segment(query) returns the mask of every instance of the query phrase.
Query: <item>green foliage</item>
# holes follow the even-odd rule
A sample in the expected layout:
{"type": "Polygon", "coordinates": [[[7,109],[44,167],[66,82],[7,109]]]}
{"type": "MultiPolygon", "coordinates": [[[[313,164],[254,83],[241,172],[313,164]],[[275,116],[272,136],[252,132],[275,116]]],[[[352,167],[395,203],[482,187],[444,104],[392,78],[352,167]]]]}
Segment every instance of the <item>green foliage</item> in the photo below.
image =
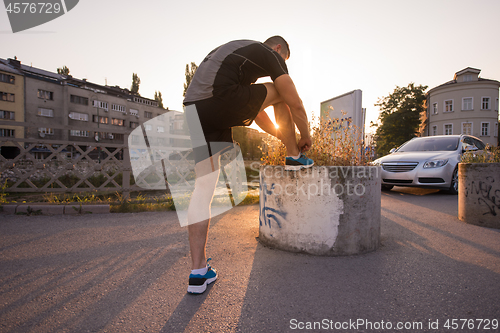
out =
{"type": "Polygon", "coordinates": [[[155,91],[154,99],[158,102],[158,106],[161,108],[164,108],[163,103],[162,96],[161,92],[157,91],[155,91]]]}
{"type": "Polygon", "coordinates": [[[26,212],[19,212],[15,214],[18,215],[25,215],[29,216],[36,215],[41,215],[42,213],[41,209],[35,210],[33,210],[29,205],[26,212]]]}
{"type": "Polygon", "coordinates": [[[425,105],[426,99],[425,90],[429,87],[420,85],[416,87],[414,83],[410,83],[407,87],[396,87],[393,92],[388,96],[381,98],[376,105],[380,107],[380,114],[378,120],[378,124],[372,124],[376,129],[375,139],[377,148],[377,152],[379,156],[386,155],[391,149],[399,146],[405,142],[418,135],[421,114],[426,112],[425,105]]]}
{"type": "Polygon", "coordinates": [[[183,96],[185,96],[187,90],[198,67],[195,62],[191,62],[190,66],[189,68],[189,64],[186,64],[185,73],[186,82],[184,84],[184,89],[183,96]]]}
{"type": "Polygon", "coordinates": [[[249,134],[250,129],[244,126],[232,127],[233,135],[233,140],[239,144],[243,157],[247,159],[261,159],[261,152],[260,147],[262,144],[262,140],[258,137],[250,137],[249,134]]]}
{"type": "Polygon", "coordinates": [[[3,204],[8,202],[7,198],[8,194],[7,192],[6,194],[6,190],[8,186],[7,183],[7,178],[4,183],[5,184],[0,184],[0,204],[3,204]]]}
{"type": "Polygon", "coordinates": [[[131,88],[130,90],[132,94],[136,94],[139,95],[139,86],[141,82],[140,79],[136,73],[133,73],[132,79],[132,83],[131,88]]]}
{"type": "Polygon", "coordinates": [[[66,66],[61,67],[63,68],[57,68],[57,73],[63,75],[68,76],[70,72],[69,68],[66,66]]]}

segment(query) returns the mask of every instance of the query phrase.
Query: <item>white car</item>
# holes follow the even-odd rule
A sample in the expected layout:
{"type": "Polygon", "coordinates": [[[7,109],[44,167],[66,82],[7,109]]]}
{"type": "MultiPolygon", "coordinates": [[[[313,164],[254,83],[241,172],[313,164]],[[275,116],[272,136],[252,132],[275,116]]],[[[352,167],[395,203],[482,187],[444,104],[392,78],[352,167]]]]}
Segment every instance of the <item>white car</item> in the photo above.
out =
{"type": "Polygon", "coordinates": [[[390,190],[395,186],[408,186],[434,188],[447,190],[451,194],[458,194],[458,163],[460,162],[462,154],[466,151],[476,151],[485,149],[485,144],[478,138],[468,135],[444,135],[442,136],[433,136],[413,138],[396,149],[391,150],[390,154],[374,161],[373,164],[381,166],[382,178],[382,190],[390,190]]]}

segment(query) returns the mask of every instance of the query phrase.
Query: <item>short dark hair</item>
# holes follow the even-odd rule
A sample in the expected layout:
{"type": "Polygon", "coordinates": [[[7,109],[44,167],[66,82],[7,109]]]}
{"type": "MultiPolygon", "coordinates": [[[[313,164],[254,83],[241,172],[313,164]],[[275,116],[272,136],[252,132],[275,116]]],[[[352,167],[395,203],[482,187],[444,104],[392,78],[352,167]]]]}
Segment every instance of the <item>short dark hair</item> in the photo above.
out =
{"type": "Polygon", "coordinates": [[[279,44],[283,46],[281,47],[286,47],[287,54],[287,58],[291,57],[290,56],[290,50],[289,45],[283,37],[277,35],[267,39],[264,43],[265,44],[271,47],[273,47],[279,44]]]}

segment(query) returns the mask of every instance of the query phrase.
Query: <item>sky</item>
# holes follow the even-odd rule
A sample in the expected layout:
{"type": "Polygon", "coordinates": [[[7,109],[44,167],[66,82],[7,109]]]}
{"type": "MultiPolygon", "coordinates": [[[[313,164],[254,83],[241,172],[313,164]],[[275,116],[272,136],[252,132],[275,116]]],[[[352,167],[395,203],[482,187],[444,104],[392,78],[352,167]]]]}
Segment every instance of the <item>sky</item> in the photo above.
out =
{"type": "Polygon", "coordinates": [[[363,107],[367,109],[366,124],[377,120],[380,110],[374,105],[379,99],[390,94],[398,86],[406,86],[410,83],[427,85],[429,89],[453,79],[455,73],[467,67],[481,68],[481,77],[500,80],[500,48],[498,28],[499,0],[421,0],[417,1],[391,0],[319,0],[297,1],[254,0],[245,2],[220,0],[204,1],[181,1],[81,0],[73,9],[57,19],[22,32],[12,33],[5,7],[0,7],[0,58],[6,59],[16,57],[24,64],[55,72],[58,67],[67,66],[74,77],[91,81],[98,84],[131,88],[132,73],[137,73],[141,80],[139,94],[152,99],[156,90],[162,93],[164,106],[172,110],[182,110],[182,97],[186,63],[199,63],[212,49],[231,40],[248,39],[263,41],[272,35],[281,35],[289,42],[291,54],[287,66],[310,117],[319,115],[320,102],[356,89],[363,91],[363,107]]]}

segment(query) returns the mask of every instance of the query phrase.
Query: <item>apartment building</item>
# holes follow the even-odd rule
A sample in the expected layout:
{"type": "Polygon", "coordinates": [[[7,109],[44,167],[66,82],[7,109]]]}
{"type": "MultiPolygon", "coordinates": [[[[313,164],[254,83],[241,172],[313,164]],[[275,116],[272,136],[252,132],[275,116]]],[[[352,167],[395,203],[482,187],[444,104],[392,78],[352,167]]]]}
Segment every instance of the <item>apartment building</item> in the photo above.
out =
{"type": "MultiPolygon", "coordinates": [[[[21,72],[14,68],[6,62],[0,61],[0,137],[5,138],[24,138],[24,127],[20,126],[11,125],[8,123],[20,122],[24,122],[24,77],[21,72]]],[[[20,149],[13,143],[5,143],[0,149],[1,155],[7,158],[11,158],[19,154],[20,149]]],[[[10,59],[12,64],[17,64],[17,59],[10,59]]]]}
{"type": "MultiPolygon", "coordinates": [[[[68,75],[64,75],[25,65],[11,59],[5,60],[0,59],[0,63],[19,73],[20,77],[24,79],[24,96],[20,95],[19,100],[23,102],[23,109],[24,119],[27,124],[25,132],[21,133],[25,138],[34,139],[38,138],[63,142],[97,142],[109,144],[125,144],[125,135],[141,124],[168,111],[158,106],[157,101],[133,94],[129,90],[118,87],[104,86],[89,82],[85,79],[78,79],[68,75]]],[[[71,156],[78,152],[70,151],[71,156]]]]}
{"type": "Polygon", "coordinates": [[[482,70],[468,67],[454,74],[454,79],[450,81],[431,89],[427,94],[427,125],[423,135],[428,136],[439,135],[468,134],[478,137],[484,142],[493,146],[497,146],[498,138],[499,94],[500,82],[495,80],[481,78],[479,75],[482,70]]]}

